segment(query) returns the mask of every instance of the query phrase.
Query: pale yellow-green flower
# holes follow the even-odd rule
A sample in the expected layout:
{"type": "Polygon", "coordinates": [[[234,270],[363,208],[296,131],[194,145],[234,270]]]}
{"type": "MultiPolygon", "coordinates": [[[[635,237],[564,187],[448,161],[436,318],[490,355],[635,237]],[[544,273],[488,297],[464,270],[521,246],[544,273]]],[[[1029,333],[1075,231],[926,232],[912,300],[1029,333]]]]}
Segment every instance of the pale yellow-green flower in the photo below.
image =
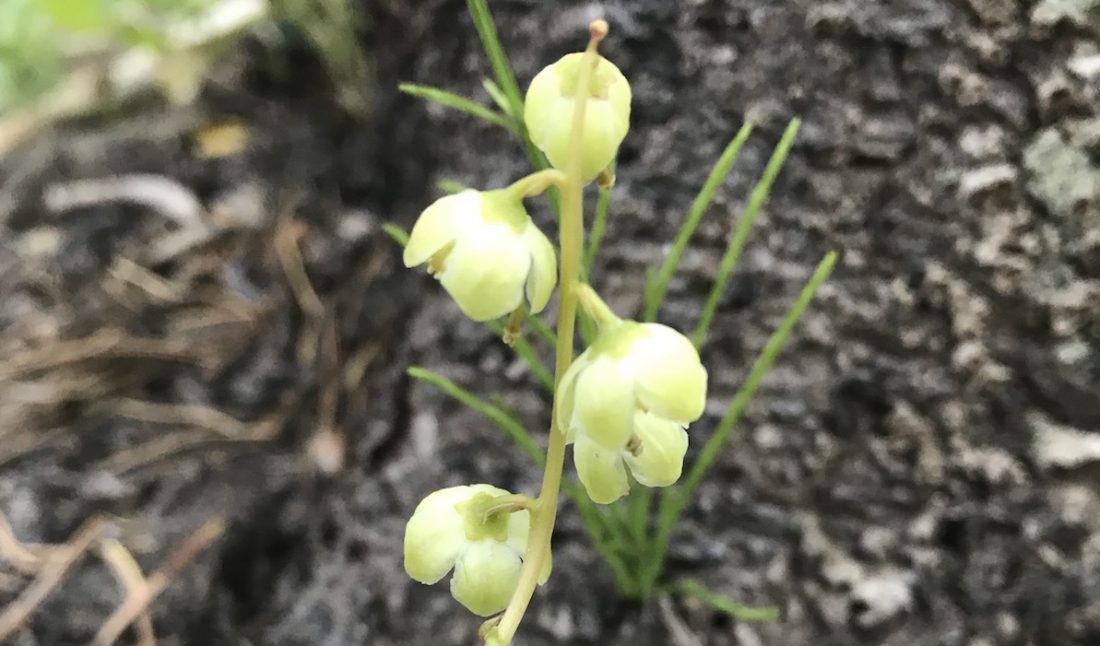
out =
{"type": "Polygon", "coordinates": [[[427,208],[415,223],[404,251],[403,262],[409,267],[427,263],[429,271],[437,277],[465,314],[476,321],[490,320],[509,314],[520,306],[526,293],[532,312],[539,312],[546,306],[556,283],[556,255],[553,245],[531,220],[521,201],[521,195],[506,189],[482,192],[470,189],[440,198],[427,208]]]}
{"type": "MultiPolygon", "coordinates": [[[[455,599],[472,612],[481,616],[489,616],[504,609],[517,585],[529,532],[529,514],[525,509],[510,513],[500,512],[486,518],[484,511],[493,500],[509,493],[486,483],[451,487],[433,492],[419,504],[407,524],[404,539],[404,567],[411,578],[425,584],[435,584],[454,568],[450,591],[455,599]]],[[[550,559],[548,554],[539,582],[544,583],[550,572],[550,559]]]]}
{"type": "Polygon", "coordinates": [[[629,128],[631,89],[627,80],[614,64],[599,55],[587,88],[579,88],[578,77],[583,53],[573,53],[565,56],[538,73],[531,82],[526,95],[524,107],[524,120],[532,140],[545,154],[555,168],[563,169],[570,149],[570,133],[576,99],[581,91],[587,94],[582,140],[582,179],[587,183],[593,179],[615,159],[619,147],[629,128]]]}
{"type": "Polygon", "coordinates": [[[629,488],[626,467],[641,485],[653,487],[669,486],[679,479],[688,442],[685,426],[700,417],[705,405],[707,374],[693,345],[683,335],[664,325],[623,321],[616,322],[600,333],[594,344],[578,357],[563,377],[558,391],[559,403],[557,424],[574,446],[574,459],[579,477],[592,501],[604,504],[612,502],[626,494],[629,488]]]}

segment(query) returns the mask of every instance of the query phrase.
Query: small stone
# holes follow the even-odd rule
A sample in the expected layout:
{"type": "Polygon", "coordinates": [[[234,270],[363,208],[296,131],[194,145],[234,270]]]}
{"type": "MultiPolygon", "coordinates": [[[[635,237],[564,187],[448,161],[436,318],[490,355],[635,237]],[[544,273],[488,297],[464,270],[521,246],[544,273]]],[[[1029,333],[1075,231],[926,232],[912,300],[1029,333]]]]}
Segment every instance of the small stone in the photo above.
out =
{"type": "Polygon", "coordinates": [[[1070,59],[1065,66],[1076,76],[1087,81],[1091,81],[1100,80],[1100,53],[1095,54],[1080,56],[1070,59]]]}
{"type": "Polygon", "coordinates": [[[1087,432],[1083,430],[1054,423],[1040,414],[1034,413],[1028,417],[1028,421],[1034,432],[1033,453],[1037,464],[1044,469],[1070,469],[1093,463],[1100,462],[1100,434],[1087,432]]]}
{"type": "Polygon", "coordinates": [[[856,607],[853,618],[858,625],[864,628],[870,628],[880,625],[906,611],[911,607],[912,601],[911,589],[914,579],[913,574],[908,572],[886,572],[865,579],[856,584],[851,595],[856,607]]]}
{"type": "Polygon", "coordinates": [[[1013,185],[1018,178],[1018,171],[1009,164],[993,164],[965,171],[962,176],[959,183],[959,194],[963,199],[968,200],[976,196],[983,195],[1000,188],[1013,185]]]}

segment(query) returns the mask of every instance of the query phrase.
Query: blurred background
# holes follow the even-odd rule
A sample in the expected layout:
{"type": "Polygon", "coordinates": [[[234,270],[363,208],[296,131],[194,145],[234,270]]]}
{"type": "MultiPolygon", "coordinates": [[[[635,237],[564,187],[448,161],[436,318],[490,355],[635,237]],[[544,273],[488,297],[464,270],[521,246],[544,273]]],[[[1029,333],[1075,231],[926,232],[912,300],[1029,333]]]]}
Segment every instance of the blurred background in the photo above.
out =
{"type": "MultiPolygon", "coordinates": [[[[541,475],[480,416],[405,374],[408,365],[425,365],[483,396],[495,395],[541,436],[550,404],[534,377],[492,333],[465,318],[427,275],[405,269],[382,223],[408,227],[445,181],[499,187],[528,171],[522,148],[503,130],[397,92],[399,81],[435,85],[492,106],[480,82],[492,74],[465,4],[456,0],[1,0],[0,28],[0,642],[24,646],[95,644],[472,644],[478,624],[445,591],[409,582],[400,566],[403,524],[419,499],[441,486],[478,481],[535,493],[541,475]]],[[[776,622],[741,623],[697,600],[665,596],[643,603],[620,599],[571,506],[565,505],[554,543],[555,574],[536,595],[519,644],[741,645],[786,644],[1056,645],[1100,643],[1100,4],[1097,0],[731,0],[568,2],[493,0],[490,5],[522,89],[541,67],[584,45],[587,23],[603,16],[613,29],[602,49],[634,86],[632,129],[621,150],[607,238],[592,281],[622,315],[638,314],[646,267],[659,261],[721,149],[746,119],[758,125],[687,253],[660,320],[691,329],[747,195],[790,118],[804,125],[724,298],[703,356],[712,380],[708,413],[690,432],[705,438],[822,254],[837,248],[843,260],[800,324],[673,540],[668,576],[690,576],[739,603],[780,607],[776,622]]]]}

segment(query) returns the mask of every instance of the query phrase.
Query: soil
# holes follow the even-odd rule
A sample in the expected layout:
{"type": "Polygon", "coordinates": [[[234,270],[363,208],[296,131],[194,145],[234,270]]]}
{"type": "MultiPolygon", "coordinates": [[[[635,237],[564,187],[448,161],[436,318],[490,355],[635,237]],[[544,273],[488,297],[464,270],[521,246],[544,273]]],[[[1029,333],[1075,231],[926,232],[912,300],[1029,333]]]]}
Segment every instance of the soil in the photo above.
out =
{"type": "MultiPolygon", "coordinates": [[[[621,151],[607,241],[592,280],[620,314],[638,313],[645,267],[658,262],[711,165],[745,119],[757,127],[706,217],[672,287],[660,320],[690,330],[749,192],[790,117],[801,116],[803,128],[728,289],[703,354],[710,373],[709,413],[690,429],[697,450],[822,254],[840,249],[842,262],[806,315],[674,538],[667,579],[691,577],[742,603],[779,605],[782,619],[764,624],[737,623],[698,601],[667,597],[640,604],[622,600],[567,504],[554,543],[555,573],[532,603],[518,644],[822,644],[1053,645],[1100,644],[1100,7],[1094,0],[714,1],[558,2],[500,1],[492,7],[522,86],[545,64],[583,45],[586,23],[602,14],[613,26],[603,52],[622,68],[634,87],[632,129],[621,151]]],[[[496,188],[526,172],[522,151],[504,132],[396,93],[397,81],[414,81],[476,96],[489,68],[461,1],[362,2],[370,20],[361,37],[374,74],[371,117],[357,121],[339,109],[335,92],[306,48],[250,38],[216,66],[195,105],[174,108],[153,100],[46,131],[0,162],[0,507],[21,542],[61,544],[95,515],[149,574],[207,521],[223,517],[226,532],[184,564],[150,608],[156,634],[163,644],[470,644],[479,624],[440,587],[411,583],[400,566],[403,524],[420,497],[441,486],[477,481],[534,493],[540,475],[483,418],[404,374],[410,364],[429,367],[482,395],[499,394],[533,430],[545,428],[549,401],[534,378],[488,330],[463,318],[437,283],[403,267],[382,223],[409,226],[443,179],[496,188]],[[122,175],[154,184],[138,196],[105,182],[122,175]],[[211,147],[234,133],[247,135],[244,147],[211,147]]],[[[103,558],[82,557],[9,642],[19,646],[85,644],[125,596],[103,558]]],[[[13,571],[10,550],[0,571],[0,601],[12,600],[36,572],[13,571]]]]}

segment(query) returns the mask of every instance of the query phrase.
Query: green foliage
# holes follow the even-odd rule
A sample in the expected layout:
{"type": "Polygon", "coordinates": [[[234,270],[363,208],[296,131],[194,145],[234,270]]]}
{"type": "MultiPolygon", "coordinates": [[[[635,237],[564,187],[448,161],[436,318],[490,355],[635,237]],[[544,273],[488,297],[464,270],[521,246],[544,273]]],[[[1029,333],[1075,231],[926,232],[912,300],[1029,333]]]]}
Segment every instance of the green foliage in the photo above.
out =
{"type": "MultiPolygon", "coordinates": [[[[664,299],[669,281],[678,268],[680,260],[715,193],[732,168],[741,149],[751,133],[753,127],[751,123],[745,123],[737,134],[727,146],[711,171],[704,185],[695,199],[666,258],[659,269],[653,269],[650,275],[655,279],[646,283],[644,321],[655,321],[657,312],[664,299]]],[[[747,223],[751,226],[751,220],[747,223]]]]}
{"type": "Polygon", "coordinates": [[[516,132],[515,120],[484,107],[465,97],[433,87],[408,83],[399,84],[399,90],[407,94],[418,97],[437,104],[464,112],[470,115],[499,126],[512,132],[516,132]]]}
{"type": "Polygon", "coordinates": [[[215,0],[136,0],[129,2],[118,0],[4,0],[0,5],[0,112],[26,105],[47,93],[63,80],[70,70],[72,58],[98,50],[141,45],[162,49],[167,45],[166,32],[171,26],[197,15],[214,4],[215,0]]]}
{"type": "Polygon", "coordinates": [[[765,622],[777,620],[779,616],[779,609],[775,607],[752,607],[739,604],[709,590],[699,583],[693,580],[682,580],[671,586],[672,590],[686,596],[698,599],[715,609],[727,614],[737,620],[747,622],[765,622]]]}
{"type": "Polygon", "coordinates": [[[337,97],[341,104],[349,113],[364,118],[369,114],[371,102],[370,91],[372,76],[371,66],[359,43],[356,30],[360,27],[361,16],[353,0],[269,0],[275,18],[291,26],[305,37],[322,62],[337,91],[337,97]]]}
{"type": "Polygon", "coordinates": [[[407,371],[411,377],[433,385],[470,408],[482,414],[488,418],[511,439],[539,466],[543,466],[545,459],[542,451],[533,437],[522,424],[500,406],[483,400],[441,375],[420,367],[411,367],[407,371]]]}
{"type": "MultiPolygon", "coordinates": [[[[661,490],[659,499],[650,488],[634,485],[628,498],[604,507],[593,504],[574,480],[565,486],[596,548],[612,570],[619,592],[626,597],[647,598],[663,590],[695,598],[742,621],[770,621],[778,616],[777,608],[752,608],[735,603],[690,580],[663,586],[661,579],[671,536],[708,470],[731,439],[738,420],[785,345],[792,330],[837,261],[835,251],[825,256],[759,357],[679,486],[661,490]]],[[[533,167],[540,170],[547,167],[545,158],[532,144],[523,125],[523,100],[484,0],[468,0],[468,7],[496,78],[482,83],[500,113],[457,95],[433,87],[405,85],[402,90],[506,128],[521,137],[533,167]]],[[[752,124],[745,124],[726,147],[690,208],[664,262],[647,272],[643,320],[654,320],[664,300],[669,283],[703,216],[751,133],[752,124]]],[[[722,294],[736,266],[753,225],[788,154],[800,124],[796,118],[788,126],[753,191],[724,252],[720,267],[691,339],[698,348],[704,343],[722,294]]],[[[530,449],[534,441],[519,421],[495,404],[486,403],[442,378],[417,368],[414,376],[434,384],[452,396],[479,411],[539,462],[530,449]]],[[[611,188],[601,187],[583,261],[583,276],[590,273],[602,241],[610,208],[611,188]]],[[[513,348],[539,381],[552,392],[554,379],[533,348],[522,339],[513,348]]],[[[533,316],[526,319],[538,337],[553,344],[555,333],[533,316]]],[[[580,320],[582,335],[589,339],[593,331],[591,321],[580,320]]],[[[386,231],[401,242],[399,230],[387,224],[386,231]]],[[[488,324],[499,335],[504,329],[499,321],[488,324]]]]}

